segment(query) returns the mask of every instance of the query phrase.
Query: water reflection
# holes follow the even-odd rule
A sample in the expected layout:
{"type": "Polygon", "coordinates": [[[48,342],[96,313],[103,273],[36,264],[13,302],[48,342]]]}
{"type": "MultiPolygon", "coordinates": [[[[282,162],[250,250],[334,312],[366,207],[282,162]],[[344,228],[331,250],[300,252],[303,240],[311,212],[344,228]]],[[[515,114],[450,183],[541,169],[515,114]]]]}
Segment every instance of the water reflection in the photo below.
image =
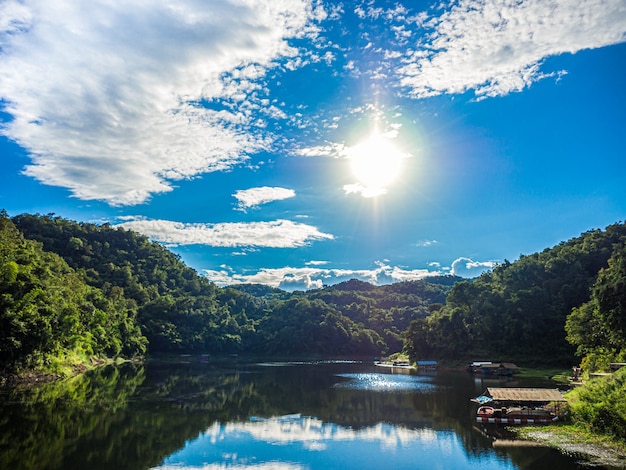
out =
{"type": "Polygon", "coordinates": [[[464,451],[463,445],[454,432],[435,431],[431,429],[410,429],[384,423],[357,430],[322,421],[316,418],[295,415],[253,420],[248,422],[234,423],[216,423],[179,451],[166,458],[158,469],[266,468],[347,469],[355,468],[362,469],[404,468],[419,469],[457,469],[470,468],[493,469],[512,469],[517,467],[504,457],[495,459],[491,456],[469,455],[464,451]]]}
{"type": "MultiPolygon", "coordinates": [[[[67,447],[77,447],[77,442],[86,435],[106,436],[105,417],[109,417],[108,426],[114,421],[117,413],[127,406],[128,400],[145,378],[142,366],[127,365],[126,367],[106,367],[86,376],[77,377],[57,383],[52,383],[24,390],[4,391],[0,397],[0,468],[8,469],[62,468],[67,447]]],[[[97,455],[98,449],[91,449],[92,457],[97,455]]]]}
{"type": "Polygon", "coordinates": [[[65,381],[25,390],[0,390],[0,469],[140,469],[178,465],[191,468],[334,468],[508,468],[532,469],[577,468],[572,459],[549,449],[493,448],[491,438],[477,430],[469,398],[477,395],[472,377],[464,373],[440,372],[428,376],[385,373],[372,364],[350,362],[252,363],[231,360],[191,360],[164,360],[108,367],[65,381]]]}
{"type": "Polygon", "coordinates": [[[336,375],[348,379],[348,381],[335,384],[336,388],[350,389],[355,390],[364,390],[386,392],[429,392],[437,387],[432,383],[432,378],[427,376],[386,374],[380,373],[347,373],[336,375]]]}

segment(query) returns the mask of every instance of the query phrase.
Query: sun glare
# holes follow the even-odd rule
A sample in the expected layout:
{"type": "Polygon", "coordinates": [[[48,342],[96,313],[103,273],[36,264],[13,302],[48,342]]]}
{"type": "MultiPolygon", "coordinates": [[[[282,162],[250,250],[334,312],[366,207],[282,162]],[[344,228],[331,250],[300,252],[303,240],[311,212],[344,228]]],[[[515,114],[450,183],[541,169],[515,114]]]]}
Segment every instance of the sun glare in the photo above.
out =
{"type": "Polygon", "coordinates": [[[389,186],[400,176],[403,160],[405,156],[394,144],[390,138],[375,132],[362,142],[349,149],[348,155],[352,172],[361,186],[361,192],[363,196],[370,197],[386,193],[389,186]]]}

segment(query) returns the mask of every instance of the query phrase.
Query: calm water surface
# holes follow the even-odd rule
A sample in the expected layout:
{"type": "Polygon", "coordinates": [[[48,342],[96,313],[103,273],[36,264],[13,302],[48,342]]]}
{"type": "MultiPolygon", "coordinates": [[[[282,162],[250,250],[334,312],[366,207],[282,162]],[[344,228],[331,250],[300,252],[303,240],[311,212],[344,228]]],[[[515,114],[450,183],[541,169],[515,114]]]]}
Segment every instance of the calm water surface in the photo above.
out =
{"type": "MultiPolygon", "coordinates": [[[[400,374],[363,362],[248,362],[241,360],[186,359],[111,366],[76,378],[23,391],[0,391],[0,468],[5,469],[317,469],[568,469],[583,468],[579,460],[547,448],[522,446],[503,430],[485,430],[474,422],[475,406],[468,400],[484,391],[484,387],[507,384],[483,381],[463,372],[411,373],[400,374]]],[[[514,381],[509,386],[555,386],[549,383],[514,381]]]]}

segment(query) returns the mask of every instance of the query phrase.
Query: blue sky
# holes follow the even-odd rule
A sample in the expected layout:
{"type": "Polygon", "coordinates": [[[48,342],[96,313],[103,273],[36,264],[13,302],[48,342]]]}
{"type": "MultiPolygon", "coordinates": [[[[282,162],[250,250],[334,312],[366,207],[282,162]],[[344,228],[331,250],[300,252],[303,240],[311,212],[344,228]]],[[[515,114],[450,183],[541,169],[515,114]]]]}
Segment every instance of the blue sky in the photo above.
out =
{"type": "Polygon", "coordinates": [[[53,213],[74,220],[117,225],[136,230],[171,248],[190,266],[220,285],[257,282],[288,289],[309,289],[353,278],[380,284],[451,273],[471,278],[501,262],[548,248],[587,231],[624,220],[626,206],[626,4],[619,0],[462,0],[449,2],[194,0],[126,2],[92,1],[88,10],[77,0],[4,0],[0,2],[0,162],[0,205],[10,213],[53,213]]]}

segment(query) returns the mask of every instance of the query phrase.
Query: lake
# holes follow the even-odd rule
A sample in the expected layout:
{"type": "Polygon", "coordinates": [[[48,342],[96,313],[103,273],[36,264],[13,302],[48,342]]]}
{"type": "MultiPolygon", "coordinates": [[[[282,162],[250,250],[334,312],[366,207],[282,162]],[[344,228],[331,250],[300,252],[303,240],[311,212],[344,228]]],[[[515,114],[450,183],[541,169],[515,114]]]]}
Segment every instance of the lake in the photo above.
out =
{"type": "Polygon", "coordinates": [[[458,371],[392,373],[389,369],[377,367],[371,362],[349,361],[258,362],[234,358],[183,357],[105,367],[78,377],[25,390],[0,390],[0,468],[5,469],[310,469],[558,469],[583,468],[578,459],[548,448],[525,445],[501,429],[484,430],[474,420],[475,406],[469,401],[489,386],[556,386],[546,381],[489,381],[458,371]]]}

